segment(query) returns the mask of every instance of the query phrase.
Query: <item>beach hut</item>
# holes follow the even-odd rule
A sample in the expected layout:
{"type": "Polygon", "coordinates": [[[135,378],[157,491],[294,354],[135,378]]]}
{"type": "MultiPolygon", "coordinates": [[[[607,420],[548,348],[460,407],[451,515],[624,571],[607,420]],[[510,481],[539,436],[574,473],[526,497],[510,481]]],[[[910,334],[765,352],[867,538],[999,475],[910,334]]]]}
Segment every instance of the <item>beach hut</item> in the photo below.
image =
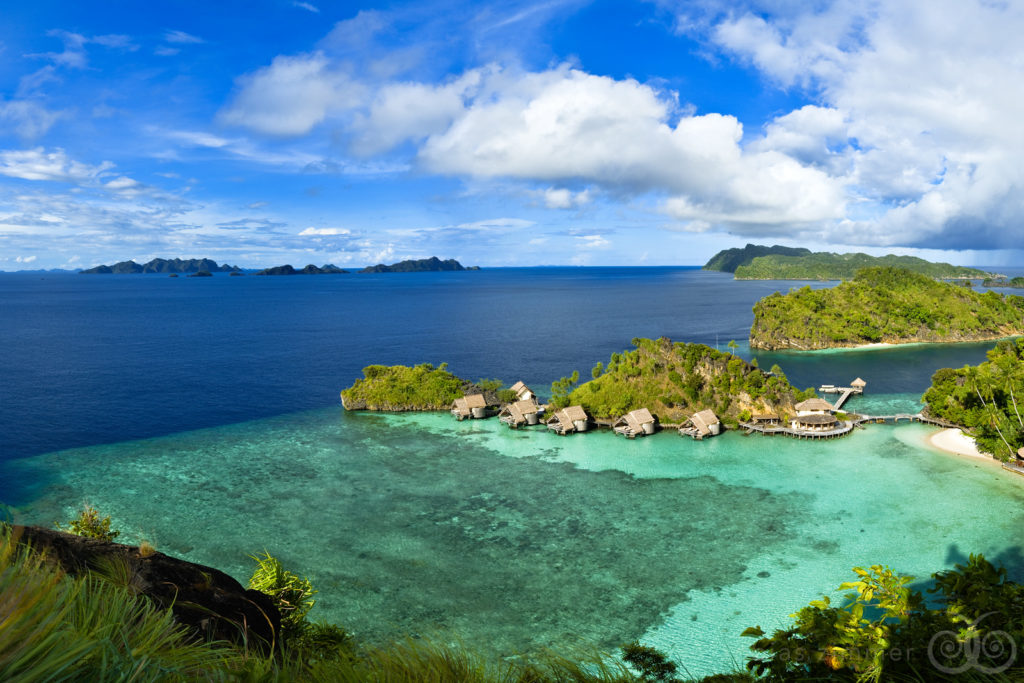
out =
{"type": "Polygon", "coordinates": [[[855,389],[856,393],[863,393],[866,386],[866,382],[859,377],[851,382],[851,388],[855,389]]]}
{"type": "Polygon", "coordinates": [[[618,419],[613,425],[615,433],[624,435],[630,438],[653,434],[655,430],[655,419],[648,409],[642,408],[630,412],[618,419]]]}
{"type": "Polygon", "coordinates": [[[582,407],[577,405],[566,408],[557,412],[548,419],[546,423],[547,427],[560,435],[564,435],[575,432],[586,432],[589,426],[589,419],[586,413],[582,407]]]}
{"type": "Polygon", "coordinates": [[[751,420],[752,424],[769,425],[778,425],[781,421],[780,416],[776,413],[766,413],[760,414],[752,415],[751,420]]]}
{"type": "Polygon", "coordinates": [[[459,419],[460,421],[467,418],[481,418],[486,417],[487,409],[487,405],[486,400],[482,394],[472,394],[474,395],[465,396],[454,401],[451,408],[451,413],[459,419]]]}
{"type": "Polygon", "coordinates": [[[721,430],[721,423],[713,411],[708,409],[695,413],[679,430],[680,435],[689,436],[697,440],[701,440],[708,436],[714,436],[719,434],[721,430]]]}
{"type": "Polygon", "coordinates": [[[535,425],[539,423],[539,415],[540,409],[536,402],[531,399],[529,400],[522,400],[506,405],[499,414],[499,420],[511,428],[516,428],[527,425],[535,425]]]}
{"type": "Polygon", "coordinates": [[[536,400],[536,395],[522,381],[518,381],[512,385],[511,390],[516,396],[518,400],[522,401],[525,400],[536,400]]]}
{"type": "Polygon", "coordinates": [[[796,430],[811,432],[829,431],[837,428],[837,420],[835,416],[831,414],[812,413],[799,415],[793,421],[792,428],[796,430]]]}
{"type": "Polygon", "coordinates": [[[832,404],[825,400],[820,398],[810,398],[795,405],[798,416],[817,414],[831,414],[833,408],[832,404]]]}

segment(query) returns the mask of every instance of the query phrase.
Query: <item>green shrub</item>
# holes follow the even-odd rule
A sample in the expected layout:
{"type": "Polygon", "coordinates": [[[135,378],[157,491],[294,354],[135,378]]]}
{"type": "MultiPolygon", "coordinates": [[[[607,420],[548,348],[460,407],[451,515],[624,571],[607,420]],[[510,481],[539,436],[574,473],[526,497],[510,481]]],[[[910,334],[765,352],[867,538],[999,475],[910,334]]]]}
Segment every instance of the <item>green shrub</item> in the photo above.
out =
{"type": "Polygon", "coordinates": [[[265,551],[262,556],[249,556],[257,562],[257,567],[249,581],[248,587],[259,591],[271,597],[280,612],[282,629],[286,635],[302,633],[306,616],[315,603],[312,597],[316,592],[308,578],[302,578],[290,571],[284,569],[280,561],[265,551]]]}
{"type": "Polygon", "coordinates": [[[113,541],[120,535],[120,531],[111,529],[111,518],[107,516],[101,518],[97,509],[86,503],[77,517],[71,520],[66,527],[56,524],[57,529],[76,535],[89,538],[94,538],[109,541],[113,541]]]}

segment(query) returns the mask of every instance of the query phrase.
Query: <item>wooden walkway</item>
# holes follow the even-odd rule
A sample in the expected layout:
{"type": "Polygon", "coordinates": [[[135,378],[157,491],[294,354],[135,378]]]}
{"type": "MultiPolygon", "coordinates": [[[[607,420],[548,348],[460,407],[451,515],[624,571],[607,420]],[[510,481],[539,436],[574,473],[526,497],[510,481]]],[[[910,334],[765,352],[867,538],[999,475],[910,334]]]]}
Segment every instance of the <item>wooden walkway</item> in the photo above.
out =
{"type": "Polygon", "coordinates": [[[782,435],[802,439],[829,439],[845,435],[851,432],[855,425],[851,422],[840,422],[842,426],[834,429],[817,431],[805,430],[796,430],[788,427],[771,425],[763,425],[745,422],[741,422],[740,427],[746,430],[746,436],[756,433],[768,436],[782,435]]]}
{"type": "Polygon", "coordinates": [[[888,422],[897,423],[903,420],[910,422],[918,422],[946,428],[960,428],[960,425],[941,419],[926,416],[921,413],[914,414],[904,413],[899,414],[883,415],[860,415],[853,418],[853,423],[858,426],[867,423],[884,423],[888,422]]]}
{"type": "Polygon", "coordinates": [[[1024,467],[1019,463],[1003,463],[1001,468],[1024,476],[1024,467]]]}
{"type": "Polygon", "coordinates": [[[833,410],[838,411],[850,396],[855,393],[861,393],[852,388],[845,388],[837,401],[833,405],[833,410]]]}

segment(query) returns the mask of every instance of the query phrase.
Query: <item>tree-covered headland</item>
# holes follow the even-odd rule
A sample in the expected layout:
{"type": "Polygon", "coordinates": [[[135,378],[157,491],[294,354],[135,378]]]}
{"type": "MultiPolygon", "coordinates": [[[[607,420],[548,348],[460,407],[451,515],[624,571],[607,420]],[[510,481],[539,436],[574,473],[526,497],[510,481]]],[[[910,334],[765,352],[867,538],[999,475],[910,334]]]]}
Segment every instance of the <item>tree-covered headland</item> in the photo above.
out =
{"type": "Polygon", "coordinates": [[[921,398],[927,405],[926,414],[964,426],[975,439],[980,449],[1004,461],[1012,460],[1024,443],[1024,352],[1024,338],[1000,341],[987,355],[988,360],[976,366],[965,366],[959,369],[942,368],[932,376],[932,385],[921,398]]]}
{"type": "Polygon", "coordinates": [[[984,294],[902,269],[889,267],[873,267],[860,270],[853,279],[829,289],[814,290],[807,286],[782,294],[777,292],[756,302],[750,337],[751,349],[795,349],[804,350],[858,346],[872,343],[951,342],[992,340],[1024,333],[1024,297],[988,292],[984,294]]]}

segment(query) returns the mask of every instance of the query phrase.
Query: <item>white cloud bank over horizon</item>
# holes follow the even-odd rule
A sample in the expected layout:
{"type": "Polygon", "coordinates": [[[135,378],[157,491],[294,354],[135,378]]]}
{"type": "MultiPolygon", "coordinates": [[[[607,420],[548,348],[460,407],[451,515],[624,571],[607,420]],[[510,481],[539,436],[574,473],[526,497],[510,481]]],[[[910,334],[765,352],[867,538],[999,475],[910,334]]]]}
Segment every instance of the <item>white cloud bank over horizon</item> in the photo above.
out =
{"type": "Polygon", "coordinates": [[[746,63],[779,88],[804,90],[813,102],[764,122],[761,130],[746,130],[730,112],[696,114],[678,102],[687,95],[637,81],[593,74],[565,63],[534,72],[496,63],[468,69],[439,83],[410,80],[363,81],[349,63],[319,52],[277,57],[269,65],[238,79],[235,96],[220,112],[223,123],[278,137],[324,136],[345,140],[354,158],[406,156],[419,172],[475,180],[506,179],[526,184],[554,210],[578,205],[568,188],[595,188],[604,197],[662,213],[693,231],[728,232],[739,237],[956,250],[1017,248],[1022,236],[1018,218],[1024,213],[1024,132],[1018,123],[1024,116],[1024,61],[1016,39],[1024,30],[1024,8],[1015,5],[953,0],[856,3],[838,0],[806,6],[765,2],[741,6],[704,2],[701,23],[679,17],[722,57],[746,63]]]}

